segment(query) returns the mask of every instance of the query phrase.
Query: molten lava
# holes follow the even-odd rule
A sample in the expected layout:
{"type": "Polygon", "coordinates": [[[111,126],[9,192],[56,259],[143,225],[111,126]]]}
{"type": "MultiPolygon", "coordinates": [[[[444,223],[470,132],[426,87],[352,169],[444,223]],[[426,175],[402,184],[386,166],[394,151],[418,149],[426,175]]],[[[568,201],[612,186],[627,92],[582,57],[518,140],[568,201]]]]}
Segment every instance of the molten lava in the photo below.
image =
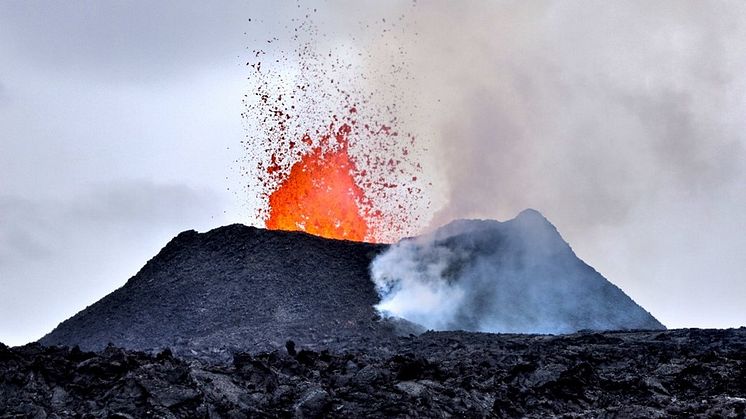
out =
{"type": "MultiPolygon", "coordinates": [[[[364,191],[356,183],[353,175],[357,172],[357,167],[348,154],[348,135],[351,127],[344,124],[335,135],[322,137],[318,145],[313,148],[291,167],[289,174],[269,197],[269,216],[265,222],[268,229],[297,230],[328,238],[363,241],[373,236],[364,214],[363,206],[366,201],[364,191]],[[329,143],[333,137],[337,144],[329,143]]],[[[266,169],[270,174],[279,169],[276,164],[266,169]]],[[[311,139],[306,136],[303,140],[306,144],[311,145],[311,139]]]]}

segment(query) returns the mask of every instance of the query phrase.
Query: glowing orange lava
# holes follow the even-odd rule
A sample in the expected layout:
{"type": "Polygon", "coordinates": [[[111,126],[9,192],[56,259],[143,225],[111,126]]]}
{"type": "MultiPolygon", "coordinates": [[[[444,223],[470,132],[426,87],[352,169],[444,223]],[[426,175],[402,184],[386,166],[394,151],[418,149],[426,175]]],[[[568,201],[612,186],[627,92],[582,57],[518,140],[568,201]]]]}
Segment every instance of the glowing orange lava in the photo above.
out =
{"type": "MultiPolygon", "coordinates": [[[[269,196],[269,216],[265,222],[268,229],[297,230],[328,238],[362,241],[373,237],[361,206],[367,200],[363,191],[356,183],[353,175],[357,170],[354,161],[349,157],[347,135],[350,131],[350,127],[344,124],[333,137],[336,141],[335,147],[330,145],[331,136],[322,137],[321,141],[291,167],[289,174],[269,196]]],[[[279,169],[275,164],[266,169],[270,174],[279,169]]],[[[311,139],[307,136],[302,140],[307,144],[311,144],[311,139]]]]}

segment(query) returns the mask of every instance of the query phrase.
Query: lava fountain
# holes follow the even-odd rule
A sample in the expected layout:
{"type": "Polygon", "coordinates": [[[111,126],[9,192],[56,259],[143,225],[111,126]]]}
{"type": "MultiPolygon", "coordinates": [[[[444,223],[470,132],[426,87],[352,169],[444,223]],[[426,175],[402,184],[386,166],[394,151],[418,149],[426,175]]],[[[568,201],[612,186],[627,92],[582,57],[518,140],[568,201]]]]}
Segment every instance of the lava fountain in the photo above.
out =
{"type": "MultiPolygon", "coordinates": [[[[366,199],[363,189],[356,183],[353,174],[358,173],[356,165],[348,153],[350,126],[344,123],[335,134],[322,136],[317,146],[313,148],[291,167],[289,174],[269,197],[269,216],[265,222],[268,229],[297,230],[328,238],[363,241],[373,236],[365,216],[364,206],[366,199]]],[[[302,141],[309,146],[312,142],[309,136],[305,136],[302,141]]],[[[270,174],[279,168],[274,164],[267,169],[270,174]]]]}
{"type": "MultiPolygon", "coordinates": [[[[422,217],[428,214],[429,201],[423,191],[422,168],[418,161],[423,149],[412,132],[404,126],[401,117],[413,115],[414,110],[406,106],[406,92],[394,88],[398,79],[408,76],[402,60],[403,50],[391,57],[391,66],[368,66],[348,60],[359,51],[344,49],[325,50],[324,42],[317,42],[320,32],[307,15],[293,31],[288,41],[289,51],[275,36],[254,48],[246,64],[249,70],[250,90],[244,97],[245,111],[241,113],[247,124],[247,141],[242,141],[246,155],[240,170],[247,180],[246,189],[253,218],[268,229],[302,231],[327,238],[371,242],[393,242],[416,233],[422,225],[422,217]]],[[[393,33],[388,27],[382,33],[393,33]]]]}

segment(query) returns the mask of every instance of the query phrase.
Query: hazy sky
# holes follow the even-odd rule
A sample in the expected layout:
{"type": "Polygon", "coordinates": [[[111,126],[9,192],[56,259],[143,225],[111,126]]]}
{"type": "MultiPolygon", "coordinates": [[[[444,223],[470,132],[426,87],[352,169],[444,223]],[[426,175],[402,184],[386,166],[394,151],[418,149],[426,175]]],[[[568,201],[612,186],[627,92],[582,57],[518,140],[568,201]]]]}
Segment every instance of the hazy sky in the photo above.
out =
{"type": "MultiPolygon", "coordinates": [[[[538,209],[554,223],[578,254],[669,327],[724,327],[746,325],[746,117],[746,5],[741,2],[434,2],[323,2],[305,3],[251,2],[56,2],[0,1],[0,341],[14,345],[37,339],[68,317],[124,283],[175,234],[186,229],[204,230],[232,222],[258,223],[248,212],[235,161],[242,157],[242,97],[247,91],[246,55],[254,40],[286,36],[290,18],[317,7],[316,26],[330,34],[330,45],[355,38],[360,50],[379,50],[383,41],[365,23],[406,16],[384,46],[398,43],[405,49],[411,77],[402,87],[421,112],[406,124],[429,144],[431,153],[423,158],[426,174],[432,180],[433,226],[457,217],[511,218],[526,206],[538,209]]],[[[371,68],[390,64],[373,56],[371,68]]]]}

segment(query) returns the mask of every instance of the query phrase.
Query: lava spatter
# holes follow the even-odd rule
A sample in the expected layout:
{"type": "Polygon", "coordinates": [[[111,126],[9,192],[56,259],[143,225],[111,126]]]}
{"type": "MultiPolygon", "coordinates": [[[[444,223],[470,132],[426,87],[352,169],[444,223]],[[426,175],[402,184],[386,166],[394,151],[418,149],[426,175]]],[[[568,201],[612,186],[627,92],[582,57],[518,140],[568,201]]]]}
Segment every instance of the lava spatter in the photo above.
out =
{"type": "Polygon", "coordinates": [[[354,64],[349,58],[358,55],[344,49],[322,50],[324,34],[314,25],[310,14],[290,28],[289,51],[282,48],[276,37],[253,50],[247,63],[250,73],[251,89],[244,97],[245,110],[242,115],[247,123],[246,157],[242,171],[248,180],[246,190],[256,204],[252,211],[255,218],[264,222],[268,229],[299,230],[329,238],[376,242],[391,242],[418,232],[423,214],[430,205],[423,191],[424,183],[419,159],[421,149],[412,133],[401,129],[403,92],[388,88],[405,72],[401,65],[393,66],[391,74],[373,74],[379,67],[354,64]],[[370,83],[371,78],[388,79],[386,83],[370,83]]]}

